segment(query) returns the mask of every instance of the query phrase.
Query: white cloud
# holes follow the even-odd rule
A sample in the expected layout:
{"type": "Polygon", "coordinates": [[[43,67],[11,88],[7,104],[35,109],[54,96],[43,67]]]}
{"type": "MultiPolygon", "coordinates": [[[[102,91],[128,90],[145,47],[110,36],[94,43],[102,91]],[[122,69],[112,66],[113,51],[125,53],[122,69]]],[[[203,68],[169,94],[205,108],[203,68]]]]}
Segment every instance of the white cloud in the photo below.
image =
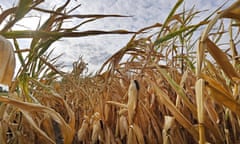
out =
{"type": "MultiPolygon", "coordinates": [[[[158,22],[163,23],[165,19],[176,2],[178,0],[77,0],[72,2],[71,7],[77,4],[82,4],[74,13],[81,14],[119,14],[133,16],[126,18],[108,18],[96,21],[90,24],[87,24],[78,30],[97,29],[107,30],[120,29],[127,29],[133,31],[135,31],[139,29],[153,24],[158,22]]],[[[73,39],[65,39],[56,43],[52,47],[56,48],[54,49],[55,55],[62,53],[65,55],[59,60],[65,62],[66,65],[71,66],[71,63],[79,58],[79,56],[83,56],[87,63],[89,63],[89,67],[90,71],[96,70],[100,65],[104,61],[111,55],[118,50],[124,46],[131,36],[127,35],[125,36],[113,35],[108,35],[106,36],[101,36],[73,39]]],[[[191,8],[194,4],[198,10],[203,10],[210,9],[211,12],[224,3],[222,0],[185,0],[185,4],[187,8],[191,8]]],[[[60,4],[64,1],[60,1],[45,0],[45,3],[40,7],[46,7],[50,8],[54,7],[58,4],[60,4]]],[[[3,1],[2,5],[6,7],[10,7],[15,0],[3,1]]],[[[234,0],[229,0],[228,5],[234,2],[234,0]]],[[[204,13],[208,16],[209,11],[204,13]]],[[[68,26],[72,23],[67,23],[68,26]]]]}

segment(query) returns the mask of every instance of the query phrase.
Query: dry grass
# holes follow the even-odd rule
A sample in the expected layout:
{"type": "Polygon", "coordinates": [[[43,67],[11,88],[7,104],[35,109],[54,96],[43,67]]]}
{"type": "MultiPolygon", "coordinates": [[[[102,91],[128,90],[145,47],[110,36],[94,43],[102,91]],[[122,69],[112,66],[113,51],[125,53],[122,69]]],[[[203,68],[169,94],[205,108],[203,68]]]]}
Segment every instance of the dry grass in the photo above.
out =
{"type": "MultiPolygon", "coordinates": [[[[176,14],[177,9],[183,1],[178,1],[163,24],[156,24],[143,29],[136,33],[126,46],[121,49],[105,62],[100,70],[94,75],[85,76],[82,71],[87,67],[82,59],[73,63],[73,72],[67,73],[60,72],[55,64],[56,59],[49,61],[49,55],[41,55],[36,57],[34,53],[30,53],[32,59],[28,61],[22,61],[22,70],[20,71],[9,95],[0,97],[1,104],[0,109],[0,135],[1,143],[92,143],[141,143],[160,143],[167,144],[180,143],[184,144],[189,143],[223,143],[230,144],[239,142],[240,125],[239,121],[240,107],[239,101],[240,63],[238,54],[239,36],[238,30],[239,26],[239,8],[240,2],[238,1],[228,8],[219,12],[210,20],[210,16],[197,24],[192,24],[192,19],[200,13],[193,9],[176,14]],[[199,34],[198,28],[205,26],[204,32],[200,36],[199,45],[196,45],[195,35],[199,34]],[[233,19],[228,25],[228,31],[224,31],[224,19],[233,19]],[[229,43],[222,45],[221,41],[228,39],[229,43]],[[30,63],[34,58],[36,63],[30,63]],[[30,69],[30,74],[25,73],[30,69]],[[145,32],[143,37],[141,32],[145,32]]],[[[37,47],[40,52],[45,53],[45,47],[37,47]]],[[[42,39],[38,37],[33,41],[42,39]]],[[[51,42],[56,41],[50,38],[51,42]]]]}

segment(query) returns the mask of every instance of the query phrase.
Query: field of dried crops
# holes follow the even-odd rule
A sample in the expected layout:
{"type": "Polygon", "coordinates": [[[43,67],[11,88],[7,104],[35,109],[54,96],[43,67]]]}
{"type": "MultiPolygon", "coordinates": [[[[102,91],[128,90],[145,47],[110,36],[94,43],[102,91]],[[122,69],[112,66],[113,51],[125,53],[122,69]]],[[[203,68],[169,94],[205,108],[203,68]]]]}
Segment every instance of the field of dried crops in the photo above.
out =
{"type": "Polygon", "coordinates": [[[75,30],[83,24],[104,17],[123,17],[119,15],[81,15],[81,18],[91,18],[82,23],[63,32],[61,26],[65,19],[77,17],[65,12],[70,0],[54,11],[47,11],[36,6],[43,1],[36,1],[22,0],[30,4],[24,7],[19,3],[18,7],[6,10],[0,16],[0,21],[5,19],[8,15],[15,14],[0,32],[1,37],[0,74],[0,82],[9,86],[9,93],[1,94],[0,117],[0,144],[34,144],[38,143],[55,144],[86,143],[122,144],[126,143],[131,144],[153,144],[157,143],[170,144],[178,143],[182,144],[207,143],[218,144],[223,143],[227,144],[240,143],[240,81],[239,32],[240,0],[225,9],[218,9],[208,17],[198,23],[194,23],[193,19],[202,13],[193,8],[176,14],[183,1],[179,0],[173,8],[166,20],[162,23],[158,23],[135,32],[123,30],[109,31],[96,31],[76,32],[75,30]],[[121,49],[107,60],[96,74],[87,75],[83,73],[87,65],[81,58],[73,64],[72,72],[66,73],[62,72],[60,66],[55,64],[58,58],[50,59],[51,52],[47,54],[47,50],[51,44],[63,37],[78,37],[102,34],[126,34],[134,33],[132,39],[121,49]],[[32,10],[51,14],[48,20],[35,31],[10,31],[11,27],[32,10]],[[23,49],[19,48],[18,38],[32,38],[30,49],[23,49]],[[12,80],[15,62],[14,51],[22,64],[13,82],[12,80]],[[13,39],[14,43],[13,49],[5,38],[13,39]],[[27,58],[23,56],[24,51],[28,53],[27,58]]]}

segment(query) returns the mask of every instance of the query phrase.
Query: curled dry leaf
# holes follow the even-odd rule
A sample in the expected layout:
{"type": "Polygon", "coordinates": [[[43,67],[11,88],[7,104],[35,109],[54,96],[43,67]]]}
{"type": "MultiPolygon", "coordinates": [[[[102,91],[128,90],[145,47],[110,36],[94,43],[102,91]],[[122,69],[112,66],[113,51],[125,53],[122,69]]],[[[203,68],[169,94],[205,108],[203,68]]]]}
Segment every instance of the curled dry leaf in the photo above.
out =
{"type": "Polygon", "coordinates": [[[145,143],[158,143],[157,140],[156,133],[155,135],[154,130],[152,126],[150,125],[148,125],[148,131],[146,140],[147,142],[145,143]]]}
{"type": "Polygon", "coordinates": [[[8,40],[1,36],[0,37],[0,69],[0,83],[3,84],[10,86],[13,76],[15,68],[16,62],[15,64],[15,59],[14,52],[13,48],[11,44],[8,40]]]}

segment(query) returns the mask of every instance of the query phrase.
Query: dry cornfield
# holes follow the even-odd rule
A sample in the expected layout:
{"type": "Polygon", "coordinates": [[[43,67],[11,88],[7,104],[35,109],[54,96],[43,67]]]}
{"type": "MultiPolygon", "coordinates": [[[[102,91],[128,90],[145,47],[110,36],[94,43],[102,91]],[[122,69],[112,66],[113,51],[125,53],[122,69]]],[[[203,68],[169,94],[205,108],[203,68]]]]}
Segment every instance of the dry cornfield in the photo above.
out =
{"type": "MultiPolygon", "coordinates": [[[[9,93],[1,93],[0,118],[0,136],[1,144],[33,144],[37,143],[56,144],[98,143],[111,144],[137,143],[188,144],[201,143],[224,144],[240,143],[240,123],[239,119],[240,113],[240,82],[239,31],[240,1],[237,1],[223,11],[220,7],[209,16],[195,25],[193,19],[202,13],[194,9],[184,10],[180,13],[176,13],[184,0],[179,0],[163,23],[158,23],[135,32],[123,30],[109,31],[96,31],[76,32],[77,28],[86,23],[105,17],[125,17],[121,15],[70,15],[78,6],[66,12],[70,0],[54,11],[41,9],[37,7],[42,1],[22,0],[17,7],[4,11],[0,16],[0,22],[11,15],[11,19],[0,32],[1,35],[14,41],[14,49],[22,65],[12,83],[10,78],[14,69],[13,64],[0,70],[0,77],[9,77],[4,80],[0,79],[0,83],[9,84],[9,93]],[[51,44],[63,37],[78,37],[102,34],[128,34],[134,33],[132,39],[121,49],[107,60],[96,74],[87,75],[83,73],[87,65],[81,58],[73,64],[72,72],[66,73],[61,71],[61,66],[55,64],[58,58],[50,59],[51,54],[47,50],[51,44]],[[12,26],[32,10],[51,14],[46,22],[35,31],[10,31],[12,26]],[[83,23],[66,30],[62,29],[62,24],[67,19],[76,17],[86,19],[83,23]],[[18,38],[32,38],[29,49],[21,49],[18,42],[18,38]],[[26,58],[22,55],[28,53],[26,58]],[[27,1],[28,5],[22,5],[27,1]],[[11,71],[7,75],[5,71],[11,71]]],[[[12,55],[0,55],[0,62],[7,58],[14,62],[12,55]]],[[[1,41],[7,43],[6,38],[1,41]]]]}

